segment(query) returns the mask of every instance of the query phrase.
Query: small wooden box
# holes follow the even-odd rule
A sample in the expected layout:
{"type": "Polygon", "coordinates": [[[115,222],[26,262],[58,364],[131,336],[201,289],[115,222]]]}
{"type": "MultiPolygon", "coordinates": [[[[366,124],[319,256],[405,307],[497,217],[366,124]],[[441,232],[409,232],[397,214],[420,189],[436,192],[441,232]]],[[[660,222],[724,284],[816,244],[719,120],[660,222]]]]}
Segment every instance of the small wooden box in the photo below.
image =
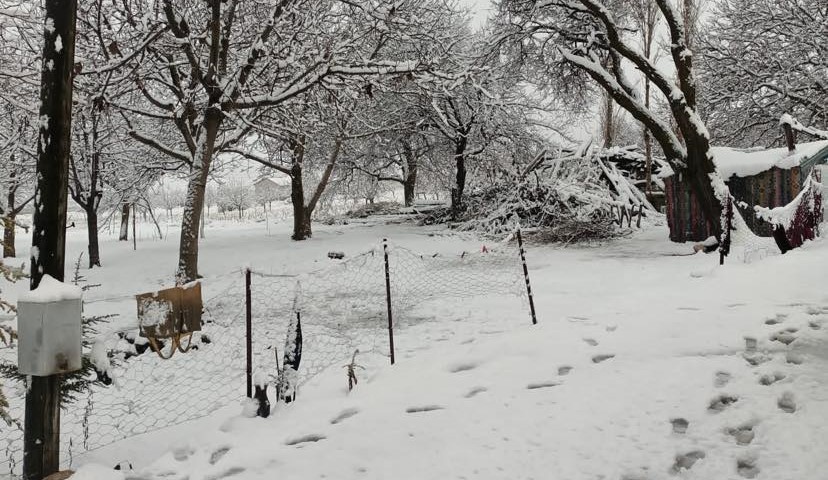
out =
{"type": "Polygon", "coordinates": [[[200,283],[195,282],[182,287],[175,287],[154,292],[137,295],[137,311],[140,335],[144,337],[152,337],[158,339],[172,338],[178,335],[190,333],[201,330],[202,301],[200,283]]]}

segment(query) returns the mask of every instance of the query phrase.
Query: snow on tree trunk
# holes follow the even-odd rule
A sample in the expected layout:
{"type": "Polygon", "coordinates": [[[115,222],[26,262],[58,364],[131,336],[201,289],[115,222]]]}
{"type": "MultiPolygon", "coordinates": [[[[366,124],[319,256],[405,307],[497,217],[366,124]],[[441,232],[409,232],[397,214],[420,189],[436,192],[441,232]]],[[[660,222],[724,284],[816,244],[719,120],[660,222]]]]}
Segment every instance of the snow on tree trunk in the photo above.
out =
{"type": "MultiPolygon", "coordinates": [[[[36,289],[45,274],[60,281],[64,279],[64,270],[69,169],[71,150],[72,100],[77,0],[45,0],[45,7],[40,96],[36,195],[34,201],[33,233],[32,238],[30,288],[36,289]]],[[[24,478],[39,479],[58,471],[60,463],[60,376],[30,377],[25,404],[24,461],[23,470],[24,478]]]]}
{"type": "Polygon", "coordinates": [[[204,206],[205,192],[216,139],[221,122],[222,114],[217,107],[208,109],[203,123],[205,131],[205,137],[197,151],[189,177],[186,197],[182,220],[179,249],[179,259],[176,280],[179,285],[191,282],[199,278],[198,269],[198,239],[201,214],[204,206]]]}
{"type": "Polygon", "coordinates": [[[15,243],[16,232],[15,231],[15,217],[11,214],[9,214],[3,218],[4,225],[3,248],[3,258],[12,258],[16,256],[15,243]]]}
{"type": "Polygon", "coordinates": [[[127,241],[128,239],[129,226],[130,208],[130,203],[126,202],[122,203],[121,218],[121,223],[120,228],[119,241],[127,241]]]}
{"type": "Polygon", "coordinates": [[[404,205],[407,207],[414,205],[417,178],[418,172],[418,159],[414,153],[411,145],[407,140],[403,142],[403,150],[405,163],[403,183],[404,193],[404,205]]]}
{"type": "MultiPolygon", "coordinates": [[[[7,201],[7,208],[6,215],[3,219],[4,226],[3,253],[3,258],[16,256],[15,243],[15,229],[16,207],[16,196],[17,184],[13,181],[8,190],[7,201]]],[[[15,177],[15,173],[13,170],[9,176],[12,181],[15,177]]]]}

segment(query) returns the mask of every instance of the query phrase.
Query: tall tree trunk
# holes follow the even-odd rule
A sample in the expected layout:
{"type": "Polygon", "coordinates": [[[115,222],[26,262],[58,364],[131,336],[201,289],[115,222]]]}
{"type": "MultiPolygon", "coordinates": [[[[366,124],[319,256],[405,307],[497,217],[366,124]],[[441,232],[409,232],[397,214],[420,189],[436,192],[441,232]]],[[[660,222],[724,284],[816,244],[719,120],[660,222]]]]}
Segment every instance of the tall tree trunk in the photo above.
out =
{"type": "Polygon", "coordinates": [[[182,219],[182,225],[180,239],[178,269],[176,275],[176,283],[183,284],[199,279],[198,268],[198,239],[201,214],[204,207],[205,191],[217,135],[222,119],[222,114],[218,106],[218,97],[213,105],[206,109],[205,118],[203,124],[206,136],[194,162],[189,176],[187,194],[182,219]]]}
{"type": "Polygon", "coordinates": [[[101,267],[99,246],[98,223],[98,218],[97,211],[93,205],[86,208],[85,211],[87,219],[88,243],[89,265],[90,269],[96,266],[101,267]]]}
{"type": "Polygon", "coordinates": [[[467,138],[464,133],[455,142],[455,148],[456,176],[455,187],[452,192],[451,207],[452,211],[455,216],[459,213],[462,208],[467,172],[465,162],[465,152],[467,144],[467,138]]]}
{"type": "Polygon", "coordinates": [[[304,240],[312,236],[312,231],[310,215],[307,211],[305,203],[302,173],[302,166],[300,162],[294,162],[291,171],[291,199],[293,210],[293,215],[294,223],[292,239],[298,241],[304,240]]]}
{"type": "Polygon", "coordinates": [[[604,148],[608,148],[612,146],[614,142],[615,129],[614,120],[614,102],[611,95],[608,93],[604,95],[604,105],[603,118],[604,122],[603,126],[604,148]]]}
{"type": "Polygon", "coordinates": [[[714,186],[715,179],[710,176],[716,170],[710,155],[709,144],[705,137],[701,139],[697,138],[687,140],[687,161],[688,167],[684,172],[685,177],[701,208],[709,224],[712,235],[720,240],[722,232],[721,217],[724,209],[714,186]]]}
{"type": "Polygon", "coordinates": [[[416,186],[418,171],[418,160],[411,145],[407,140],[402,142],[406,166],[404,170],[403,186],[404,188],[404,203],[407,208],[414,204],[416,186]]]}
{"type": "Polygon", "coordinates": [[[3,254],[3,258],[13,258],[16,256],[15,241],[16,234],[15,229],[15,218],[16,216],[11,210],[4,218],[3,254]]]}
{"type": "MultiPolygon", "coordinates": [[[[7,202],[7,210],[4,221],[3,258],[16,256],[15,239],[16,197],[17,184],[13,182],[8,191],[7,202]]],[[[15,172],[10,173],[10,179],[15,179],[15,172]]]]}
{"type": "MultiPolygon", "coordinates": [[[[649,131],[645,126],[643,136],[645,152],[645,194],[648,200],[652,201],[651,195],[652,191],[652,139],[649,131]]],[[[645,77],[645,108],[650,109],[650,80],[645,77]]]]}
{"type": "Polygon", "coordinates": [[[119,241],[128,241],[129,223],[131,203],[126,202],[122,204],[121,219],[120,232],[119,237],[119,241]]]}
{"type": "MultiPolygon", "coordinates": [[[[45,0],[45,18],[49,20],[44,29],[41,78],[39,118],[49,120],[40,122],[38,141],[37,181],[33,225],[30,288],[36,290],[45,274],[62,281],[64,277],[66,222],[71,143],[72,97],[77,0],[45,0]]],[[[23,476],[27,480],[39,480],[57,471],[60,465],[60,375],[30,377],[25,399],[23,476]]]]}

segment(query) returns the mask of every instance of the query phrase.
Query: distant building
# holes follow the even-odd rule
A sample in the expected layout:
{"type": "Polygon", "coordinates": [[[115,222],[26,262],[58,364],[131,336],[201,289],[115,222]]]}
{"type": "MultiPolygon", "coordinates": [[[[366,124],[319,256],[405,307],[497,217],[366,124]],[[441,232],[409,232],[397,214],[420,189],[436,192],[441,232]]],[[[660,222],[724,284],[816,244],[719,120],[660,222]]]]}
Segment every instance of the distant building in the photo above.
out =
{"type": "Polygon", "coordinates": [[[283,201],[290,198],[291,189],[289,184],[286,180],[281,178],[261,177],[253,183],[256,202],[261,205],[269,205],[274,201],[283,201]]]}

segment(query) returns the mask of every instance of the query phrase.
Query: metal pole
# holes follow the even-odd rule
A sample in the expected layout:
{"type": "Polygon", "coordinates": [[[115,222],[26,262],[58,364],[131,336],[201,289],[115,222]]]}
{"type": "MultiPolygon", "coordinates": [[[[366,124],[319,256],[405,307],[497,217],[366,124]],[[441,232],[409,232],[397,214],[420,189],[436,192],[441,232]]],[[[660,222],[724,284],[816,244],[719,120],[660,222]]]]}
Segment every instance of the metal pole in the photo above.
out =
{"type": "Polygon", "coordinates": [[[393,321],[392,312],[391,295],[390,274],[387,244],[387,239],[383,239],[384,260],[385,270],[386,293],[387,313],[389,337],[390,353],[390,359],[392,366],[395,362],[395,355],[393,331],[393,321]]]}
{"type": "Polygon", "coordinates": [[[245,284],[246,306],[246,394],[248,398],[253,398],[252,359],[252,309],[251,286],[251,271],[249,268],[245,270],[245,284]]]}
{"type": "Polygon", "coordinates": [[[516,230],[519,249],[519,251],[523,269],[524,276],[531,313],[532,325],[537,324],[536,312],[533,297],[525,255],[524,247],[520,228],[516,230]]]}

